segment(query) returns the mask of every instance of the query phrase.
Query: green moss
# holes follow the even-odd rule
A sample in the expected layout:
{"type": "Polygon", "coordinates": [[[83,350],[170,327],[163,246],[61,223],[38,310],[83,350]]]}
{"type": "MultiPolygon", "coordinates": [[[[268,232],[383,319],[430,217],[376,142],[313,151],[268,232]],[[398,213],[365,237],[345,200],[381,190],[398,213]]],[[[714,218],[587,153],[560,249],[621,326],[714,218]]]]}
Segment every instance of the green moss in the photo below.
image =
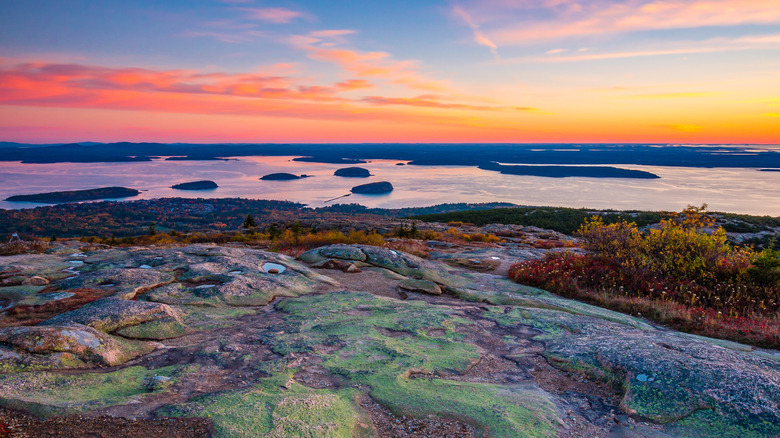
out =
{"type": "Polygon", "coordinates": [[[162,318],[164,319],[155,320],[121,329],[115,333],[128,338],[139,339],[145,339],[160,340],[173,338],[184,335],[189,330],[186,326],[173,318],[162,318]]]}
{"type": "Polygon", "coordinates": [[[293,370],[287,370],[262,381],[259,385],[249,389],[212,394],[200,397],[186,404],[163,408],[158,414],[169,416],[195,416],[206,417],[213,421],[217,437],[239,437],[256,436],[279,437],[342,437],[346,438],[371,436],[371,420],[367,413],[361,409],[357,401],[361,391],[353,388],[343,388],[338,390],[314,389],[303,386],[291,380],[293,370]]]}
{"type": "Polygon", "coordinates": [[[455,330],[460,324],[469,323],[456,309],[431,305],[421,301],[404,302],[376,297],[363,293],[340,292],[327,295],[311,296],[281,302],[277,307],[289,313],[285,333],[270,340],[276,351],[283,354],[299,351],[319,351],[312,347],[320,344],[341,345],[342,349],[322,354],[321,366],[356,383],[371,386],[370,395],[395,412],[418,417],[433,415],[460,419],[483,429],[491,436],[526,436],[531,437],[554,436],[557,428],[557,418],[553,404],[537,389],[455,381],[444,378],[414,378],[414,372],[430,375],[462,374],[480,355],[476,347],[460,341],[461,336],[455,330]],[[426,334],[430,328],[444,328],[444,336],[431,337],[426,334]]]}
{"type": "Polygon", "coordinates": [[[756,415],[752,418],[743,418],[742,422],[736,423],[730,418],[726,418],[720,413],[711,409],[700,409],[682,419],[666,426],[663,430],[675,436],[683,436],[693,438],[708,438],[713,436],[713,431],[717,431],[717,436],[725,438],[760,438],[780,436],[780,425],[771,418],[762,418],[756,415]]]}
{"type": "Polygon", "coordinates": [[[156,375],[174,378],[185,370],[174,366],[151,370],[139,366],[135,366],[108,373],[88,373],[77,375],[69,375],[47,372],[23,373],[0,375],[0,385],[3,389],[0,393],[0,404],[6,407],[26,409],[41,417],[80,413],[118,404],[127,403],[149,393],[144,383],[147,378],[156,375]]]}

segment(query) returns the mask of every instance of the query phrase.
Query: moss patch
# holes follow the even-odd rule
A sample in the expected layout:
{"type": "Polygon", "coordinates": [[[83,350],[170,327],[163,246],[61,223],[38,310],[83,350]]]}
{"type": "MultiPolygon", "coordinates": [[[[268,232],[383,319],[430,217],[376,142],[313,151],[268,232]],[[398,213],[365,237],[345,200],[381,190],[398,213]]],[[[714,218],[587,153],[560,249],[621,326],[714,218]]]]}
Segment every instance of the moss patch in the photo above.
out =
{"type": "Polygon", "coordinates": [[[87,373],[79,375],[66,375],[50,372],[23,373],[0,375],[0,404],[6,407],[26,409],[40,417],[49,417],[55,415],[65,415],[85,412],[109,406],[126,403],[150,393],[144,381],[156,375],[174,378],[186,370],[175,366],[151,370],[139,366],[135,366],[108,373],[87,373]]]}
{"type": "Polygon", "coordinates": [[[259,385],[247,390],[223,392],[200,397],[186,404],[165,408],[157,413],[168,416],[195,416],[206,417],[213,421],[217,437],[241,437],[252,436],[275,437],[309,437],[313,438],[340,437],[346,438],[371,436],[371,420],[356,402],[361,392],[353,388],[343,388],[339,390],[312,389],[292,381],[293,369],[263,380],[259,385]]]}
{"type": "Polygon", "coordinates": [[[327,295],[311,296],[281,302],[278,307],[288,313],[285,333],[270,340],[278,353],[321,351],[322,367],[348,378],[351,382],[371,386],[370,395],[396,413],[419,417],[431,414],[458,419],[475,425],[494,437],[515,436],[539,437],[554,436],[557,428],[557,418],[553,404],[544,393],[533,387],[507,386],[456,381],[440,378],[413,378],[413,372],[447,374],[464,372],[480,355],[476,347],[461,341],[454,328],[465,320],[457,310],[428,304],[422,301],[402,302],[361,293],[341,292],[327,295]],[[426,334],[431,327],[444,329],[444,336],[431,337],[426,334]],[[314,347],[323,344],[342,348],[318,349],[314,347]]]}

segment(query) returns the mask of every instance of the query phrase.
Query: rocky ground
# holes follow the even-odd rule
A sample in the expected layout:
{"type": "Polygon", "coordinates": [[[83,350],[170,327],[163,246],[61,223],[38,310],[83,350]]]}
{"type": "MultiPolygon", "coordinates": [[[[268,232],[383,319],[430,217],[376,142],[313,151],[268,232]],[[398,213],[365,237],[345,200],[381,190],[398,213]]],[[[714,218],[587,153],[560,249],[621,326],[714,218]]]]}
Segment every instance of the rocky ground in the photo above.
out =
{"type": "Polygon", "coordinates": [[[780,354],[670,331],[636,318],[568,300],[505,280],[507,267],[517,259],[542,256],[541,241],[567,241],[567,236],[510,226],[490,231],[506,238],[503,244],[426,242],[413,248],[430,256],[426,260],[395,249],[356,245],[334,245],[306,252],[297,259],[248,247],[201,245],[153,248],[80,247],[76,242],[61,243],[45,254],[1,257],[0,271],[0,436],[124,436],[413,437],[426,436],[557,437],[780,436],[780,354]]]}

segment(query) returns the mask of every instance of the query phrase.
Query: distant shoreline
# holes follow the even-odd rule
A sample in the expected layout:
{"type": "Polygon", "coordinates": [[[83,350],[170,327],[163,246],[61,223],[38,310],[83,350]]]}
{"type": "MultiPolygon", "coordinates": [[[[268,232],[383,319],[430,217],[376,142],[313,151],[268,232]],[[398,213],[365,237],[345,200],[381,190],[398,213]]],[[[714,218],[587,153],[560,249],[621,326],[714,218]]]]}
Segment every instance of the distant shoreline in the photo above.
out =
{"type": "Polygon", "coordinates": [[[492,162],[543,165],[642,165],[711,168],[780,168],[780,147],[771,150],[762,145],[600,144],[567,143],[557,144],[416,144],[404,143],[370,144],[204,144],[131,143],[127,142],[101,144],[95,143],[73,143],[47,146],[2,142],[0,161],[20,161],[24,163],[61,163],[128,162],[149,161],[162,157],[173,157],[177,160],[222,160],[234,157],[251,156],[296,156],[295,161],[321,163],[355,164],[381,159],[405,161],[412,165],[439,165],[480,166],[492,162]]]}

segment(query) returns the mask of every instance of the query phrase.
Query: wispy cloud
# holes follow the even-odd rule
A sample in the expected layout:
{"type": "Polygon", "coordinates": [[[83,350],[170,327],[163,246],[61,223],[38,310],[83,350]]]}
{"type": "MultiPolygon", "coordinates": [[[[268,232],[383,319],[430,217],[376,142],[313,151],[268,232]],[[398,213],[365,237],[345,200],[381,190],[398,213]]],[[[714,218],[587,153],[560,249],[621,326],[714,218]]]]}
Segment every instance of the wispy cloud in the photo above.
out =
{"type": "Polygon", "coordinates": [[[310,16],[302,12],[280,7],[275,7],[273,8],[241,8],[240,10],[245,14],[244,18],[247,19],[276,24],[285,24],[291,22],[296,19],[303,18],[310,18],[310,16]]]}
{"type": "Polygon", "coordinates": [[[642,94],[622,96],[625,98],[642,99],[670,99],[693,98],[697,98],[710,97],[718,95],[718,93],[710,92],[676,92],[672,93],[664,93],[642,94]]]}
{"type": "Polygon", "coordinates": [[[494,58],[498,59],[498,46],[486,36],[484,34],[468,13],[462,8],[457,5],[453,7],[453,13],[457,16],[472,29],[474,40],[477,44],[488,47],[494,58]]]}
{"type": "Polygon", "coordinates": [[[750,24],[780,24],[780,8],[775,0],[629,0],[625,1],[589,0],[557,0],[542,2],[530,2],[490,1],[474,3],[471,8],[480,14],[494,18],[495,24],[486,33],[496,44],[525,44],[542,40],[564,39],[631,32],[676,29],[687,29],[720,26],[734,26],[750,24]],[[508,24],[507,16],[515,18],[508,24]]]}
{"type": "Polygon", "coordinates": [[[398,105],[448,109],[459,109],[483,111],[507,111],[530,112],[536,112],[537,108],[527,107],[489,106],[483,105],[474,105],[458,103],[445,102],[440,98],[436,96],[420,96],[412,98],[394,98],[375,96],[364,97],[362,101],[375,105],[398,105]]]}
{"type": "Polygon", "coordinates": [[[341,38],[356,32],[349,30],[313,31],[307,34],[290,36],[287,40],[296,49],[304,51],[310,59],[336,64],[346,72],[353,76],[385,81],[412,89],[441,92],[450,90],[450,86],[445,82],[428,78],[419,71],[419,62],[412,60],[396,60],[388,52],[369,52],[340,47],[341,43],[346,43],[341,38]]]}
{"type": "MultiPolygon", "coordinates": [[[[639,57],[666,56],[712,53],[751,50],[763,50],[780,48],[780,34],[773,34],[769,35],[749,36],[730,39],[724,38],[715,38],[697,42],[690,41],[675,43],[676,47],[642,50],[620,51],[600,53],[587,53],[572,55],[548,56],[533,56],[501,59],[500,63],[508,64],[529,62],[534,63],[559,63],[606,60],[639,57]]],[[[553,51],[547,51],[546,55],[556,55],[563,52],[553,51]]]]}

